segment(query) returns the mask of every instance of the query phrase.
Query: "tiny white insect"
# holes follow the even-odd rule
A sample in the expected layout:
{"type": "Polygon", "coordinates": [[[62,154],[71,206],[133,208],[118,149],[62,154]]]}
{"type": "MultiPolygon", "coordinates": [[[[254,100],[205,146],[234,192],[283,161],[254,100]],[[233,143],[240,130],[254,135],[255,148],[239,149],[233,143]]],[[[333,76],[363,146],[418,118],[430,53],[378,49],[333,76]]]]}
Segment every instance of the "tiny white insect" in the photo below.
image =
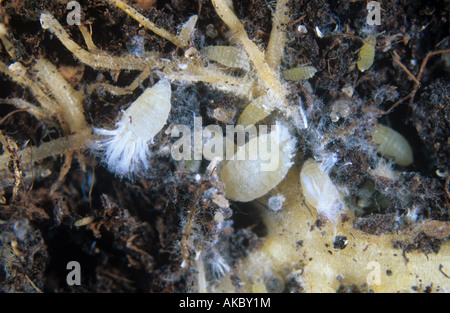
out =
{"type": "Polygon", "coordinates": [[[148,168],[148,158],[150,154],[149,147],[149,143],[153,138],[164,126],[168,118],[171,107],[170,99],[171,95],[171,90],[170,83],[166,80],[161,80],[151,88],[147,88],[142,95],[137,98],[123,114],[113,130],[94,128],[94,133],[107,137],[96,141],[92,146],[94,152],[100,153],[109,170],[121,177],[127,177],[131,178],[139,173],[142,169],[145,170],[148,168]]]}
{"type": "Polygon", "coordinates": [[[316,34],[319,38],[323,38],[324,35],[323,34],[318,26],[316,26],[315,29],[316,34]]]}
{"type": "Polygon", "coordinates": [[[343,210],[343,207],[340,194],[337,188],[333,183],[327,173],[320,164],[312,159],[309,159],[303,164],[300,175],[301,186],[306,202],[316,208],[318,214],[320,214],[328,218],[331,222],[335,223],[339,217],[343,210]]]}

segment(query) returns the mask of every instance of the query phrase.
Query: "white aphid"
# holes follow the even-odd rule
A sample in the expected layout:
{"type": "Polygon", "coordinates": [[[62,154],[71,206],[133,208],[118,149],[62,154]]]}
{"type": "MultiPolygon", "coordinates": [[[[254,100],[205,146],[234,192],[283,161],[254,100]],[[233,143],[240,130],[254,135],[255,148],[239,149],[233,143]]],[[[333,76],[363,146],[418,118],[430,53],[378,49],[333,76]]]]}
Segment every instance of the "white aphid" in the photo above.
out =
{"type": "Polygon", "coordinates": [[[408,141],[399,133],[387,126],[380,124],[378,124],[375,128],[372,133],[372,140],[376,145],[379,152],[383,155],[394,159],[395,163],[401,166],[407,166],[413,164],[413,152],[411,147],[408,141]]]}
{"type": "Polygon", "coordinates": [[[300,178],[303,194],[307,203],[316,208],[318,214],[325,216],[332,222],[336,222],[342,212],[343,207],[340,194],[337,188],[333,183],[327,173],[320,164],[312,159],[308,159],[303,165],[300,174],[300,178]]]}
{"type": "Polygon", "coordinates": [[[280,183],[286,175],[292,164],[292,159],[295,148],[295,140],[286,127],[279,125],[278,136],[272,134],[273,132],[266,134],[262,134],[249,140],[245,145],[238,147],[234,159],[229,161],[220,172],[220,181],[225,183],[225,193],[228,198],[236,201],[247,202],[258,198],[264,195],[280,183]],[[249,159],[239,160],[236,156],[242,154],[242,151],[257,151],[254,160],[249,159]],[[268,152],[271,160],[264,160],[264,154],[260,147],[269,147],[268,152]]]}
{"type": "Polygon", "coordinates": [[[149,143],[158,132],[163,128],[168,118],[171,107],[170,99],[171,97],[171,88],[170,83],[166,80],[161,80],[151,88],[147,88],[123,113],[122,117],[115,125],[115,129],[111,130],[95,128],[94,132],[99,135],[105,136],[107,138],[97,140],[92,147],[94,151],[101,152],[103,160],[107,165],[109,170],[121,177],[125,176],[131,177],[139,172],[140,170],[148,168],[148,158],[150,154],[149,147],[149,143]]]}
{"type": "Polygon", "coordinates": [[[320,38],[323,38],[324,36],[319,27],[317,25],[315,28],[316,35],[320,38]]]}

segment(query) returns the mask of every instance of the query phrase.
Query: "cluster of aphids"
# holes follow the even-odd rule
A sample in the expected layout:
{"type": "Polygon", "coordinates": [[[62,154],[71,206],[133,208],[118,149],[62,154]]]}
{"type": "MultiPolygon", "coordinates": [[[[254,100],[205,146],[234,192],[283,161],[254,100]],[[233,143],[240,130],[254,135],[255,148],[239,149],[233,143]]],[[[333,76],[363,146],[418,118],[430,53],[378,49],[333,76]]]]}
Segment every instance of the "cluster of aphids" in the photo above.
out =
{"type": "MultiPolygon", "coordinates": [[[[339,98],[325,102],[311,95],[312,103],[306,112],[309,123],[308,128],[299,130],[297,134],[300,159],[297,163],[302,167],[301,178],[306,198],[323,215],[336,220],[338,215],[342,214],[344,206],[358,216],[380,213],[409,213],[404,208],[414,202],[411,196],[403,186],[404,177],[403,172],[410,170],[413,163],[413,151],[410,145],[403,135],[389,127],[378,122],[381,113],[376,107],[381,100],[377,99],[367,103],[355,97],[354,90],[347,87],[340,92],[339,98]]],[[[395,97],[382,88],[379,98],[395,97]]]]}

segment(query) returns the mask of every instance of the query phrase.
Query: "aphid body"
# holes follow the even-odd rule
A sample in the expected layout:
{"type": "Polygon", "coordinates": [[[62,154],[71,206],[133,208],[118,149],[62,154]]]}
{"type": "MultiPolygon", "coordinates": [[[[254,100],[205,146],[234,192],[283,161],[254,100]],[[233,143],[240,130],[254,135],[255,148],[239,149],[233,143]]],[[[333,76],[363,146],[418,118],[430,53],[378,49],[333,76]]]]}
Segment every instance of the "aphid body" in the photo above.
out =
{"type": "Polygon", "coordinates": [[[359,59],[357,63],[357,66],[360,71],[363,72],[370,68],[370,67],[373,63],[374,58],[375,54],[376,39],[376,35],[372,35],[367,38],[361,49],[359,53],[359,59]]]}
{"type": "Polygon", "coordinates": [[[286,199],[285,198],[282,194],[277,194],[279,195],[274,195],[270,197],[269,198],[267,202],[267,206],[271,211],[276,212],[282,209],[284,203],[286,199]]]}
{"type": "Polygon", "coordinates": [[[246,54],[244,51],[232,46],[209,46],[203,49],[204,55],[209,59],[219,63],[222,65],[232,68],[242,69],[249,70],[249,62],[246,54]]]}
{"type": "Polygon", "coordinates": [[[281,182],[286,175],[292,164],[292,159],[295,148],[295,140],[286,128],[280,125],[279,136],[273,140],[270,133],[258,136],[251,139],[244,146],[239,146],[233,160],[228,161],[220,173],[219,180],[225,184],[225,193],[227,197],[235,201],[248,202],[258,198],[266,194],[281,182]],[[276,163],[274,167],[267,170],[262,170],[262,164],[266,164],[272,161],[264,160],[260,147],[262,146],[266,147],[270,145],[268,152],[272,157],[276,155],[276,163]],[[254,160],[249,159],[239,160],[236,156],[243,151],[252,151],[258,145],[257,156],[254,160]]]}
{"type": "Polygon", "coordinates": [[[64,115],[65,119],[69,126],[71,131],[75,132],[86,129],[87,125],[84,115],[84,111],[82,103],[83,101],[83,96],[68,83],[52,63],[44,59],[37,59],[34,68],[37,76],[49,89],[57,100],[64,115]]]}
{"type": "Polygon", "coordinates": [[[258,97],[249,103],[239,117],[237,124],[240,124],[244,126],[253,125],[268,116],[273,109],[277,105],[276,99],[267,95],[263,95],[258,97]]]}
{"type": "Polygon", "coordinates": [[[384,125],[378,124],[372,133],[372,138],[373,142],[377,145],[377,151],[384,156],[394,159],[395,163],[402,166],[407,166],[413,163],[413,152],[411,147],[407,140],[399,133],[392,129],[384,125]]]}
{"type": "Polygon", "coordinates": [[[303,165],[301,170],[300,177],[301,185],[303,194],[307,203],[316,208],[318,213],[326,217],[332,222],[336,222],[343,208],[340,194],[337,188],[333,183],[325,170],[319,165],[321,164],[309,158],[303,165]]]}
{"type": "Polygon", "coordinates": [[[103,152],[103,158],[109,169],[119,176],[126,176],[130,177],[142,169],[147,169],[148,165],[148,158],[150,154],[148,144],[158,132],[162,129],[166,122],[170,113],[171,105],[170,101],[171,93],[170,83],[166,80],[161,80],[151,88],[147,88],[123,113],[122,118],[115,124],[116,129],[110,130],[95,128],[94,132],[107,138],[96,141],[93,147],[94,150],[103,152]]]}
{"type": "Polygon", "coordinates": [[[317,71],[317,69],[312,66],[298,66],[300,67],[296,67],[283,71],[283,77],[287,80],[297,81],[301,80],[305,80],[310,78],[314,76],[317,71]]]}

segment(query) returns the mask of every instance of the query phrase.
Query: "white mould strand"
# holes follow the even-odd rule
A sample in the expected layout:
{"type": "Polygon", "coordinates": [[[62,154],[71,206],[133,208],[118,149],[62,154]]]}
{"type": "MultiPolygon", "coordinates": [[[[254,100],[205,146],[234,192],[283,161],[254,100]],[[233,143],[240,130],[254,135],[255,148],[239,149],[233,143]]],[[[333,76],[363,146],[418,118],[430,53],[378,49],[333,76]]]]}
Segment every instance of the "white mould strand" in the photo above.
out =
{"type": "Polygon", "coordinates": [[[151,88],[147,88],[142,95],[137,98],[123,114],[119,121],[115,125],[115,129],[111,130],[95,128],[94,133],[107,137],[96,141],[93,146],[93,151],[102,152],[102,159],[107,165],[108,169],[116,174],[120,177],[127,177],[131,178],[142,170],[148,169],[148,157],[150,156],[149,143],[153,138],[163,127],[166,123],[170,112],[171,106],[170,100],[171,96],[171,88],[170,83],[166,80],[161,80],[151,88]]]}
{"type": "Polygon", "coordinates": [[[372,133],[372,139],[376,146],[379,153],[384,156],[388,157],[393,158],[395,163],[401,166],[407,166],[413,163],[413,152],[411,147],[407,140],[399,133],[392,129],[384,125],[378,124],[372,133]]]}
{"type": "Polygon", "coordinates": [[[340,194],[337,188],[333,183],[327,173],[322,167],[321,164],[309,158],[303,165],[301,170],[300,177],[301,185],[303,194],[307,203],[316,208],[317,213],[324,216],[334,223],[336,222],[343,210],[343,207],[340,194]]]}

